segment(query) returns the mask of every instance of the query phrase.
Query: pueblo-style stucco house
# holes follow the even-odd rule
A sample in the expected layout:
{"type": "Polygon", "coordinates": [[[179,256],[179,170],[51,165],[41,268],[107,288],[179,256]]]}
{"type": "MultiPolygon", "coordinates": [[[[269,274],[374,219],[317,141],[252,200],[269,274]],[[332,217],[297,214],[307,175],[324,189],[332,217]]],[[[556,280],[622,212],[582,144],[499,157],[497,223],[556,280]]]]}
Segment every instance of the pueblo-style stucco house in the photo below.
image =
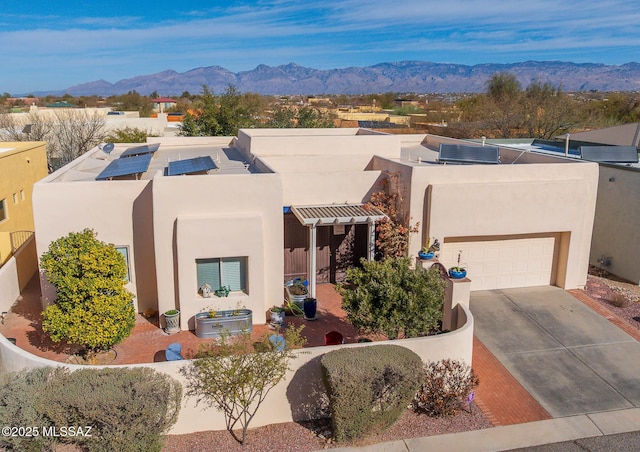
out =
{"type": "MultiPolygon", "coordinates": [[[[382,214],[361,207],[389,174],[397,174],[404,207],[412,223],[419,222],[418,233],[411,236],[409,251],[415,257],[429,237],[441,241],[440,261],[446,266],[454,266],[460,249],[473,290],[542,285],[554,285],[568,289],[585,286],[598,182],[598,164],[501,147],[486,146],[430,135],[389,135],[364,129],[242,129],[236,137],[150,138],[146,145],[117,144],[111,153],[108,145],[91,151],[34,185],[34,210],[38,254],[44,253],[52,240],[87,227],[96,230],[99,239],[116,245],[129,262],[129,289],[134,293],[137,311],[181,309],[181,329],[194,329],[194,314],[207,309],[252,308],[254,323],[265,323],[268,308],[283,301],[283,282],[297,276],[309,277],[312,294],[316,284],[338,281],[344,277],[344,270],[364,257],[372,257],[375,226],[382,214]],[[205,281],[214,290],[221,285],[232,288],[228,297],[204,298],[199,289],[205,281]]],[[[56,292],[43,281],[43,300],[50,303],[56,292]]]]}

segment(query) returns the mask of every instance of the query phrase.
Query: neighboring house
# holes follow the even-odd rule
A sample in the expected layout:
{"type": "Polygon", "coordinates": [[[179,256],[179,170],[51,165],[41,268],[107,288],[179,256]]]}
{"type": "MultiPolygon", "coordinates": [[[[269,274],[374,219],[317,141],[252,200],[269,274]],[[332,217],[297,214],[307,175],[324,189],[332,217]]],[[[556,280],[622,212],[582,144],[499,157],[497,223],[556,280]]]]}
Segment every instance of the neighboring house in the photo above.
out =
{"type": "MultiPolygon", "coordinates": [[[[390,174],[397,174],[405,210],[412,223],[419,222],[418,233],[411,236],[408,252],[414,257],[430,236],[442,242],[440,259],[446,267],[455,265],[460,249],[471,280],[471,290],[555,284],[567,289],[585,286],[586,281],[599,167],[592,163],[512,149],[476,146],[470,150],[476,156],[500,152],[498,164],[463,164],[438,162],[440,144],[470,145],[474,143],[429,135],[390,135],[363,129],[242,129],[236,137],[202,137],[150,138],[146,146],[118,144],[108,156],[96,148],[36,184],[34,202],[38,254],[45,252],[52,241],[71,232],[93,227],[99,239],[115,244],[128,259],[130,273],[129,288],[134,294],[137,311],[180,309],[182,329],[194,329],[194,314],[207,309],[231,309],[242,306],[253,310],[253,323],[264,323],[269,307],[283,303],[283,282],[297,276],[309,277],[312,294],[316,283],[341,281],[347,268],[373,255],[375,225],[383,216],[361,208],[379,188],[379,182],[390,174]],[[198,288],[203,284],[231,287],[229,298],[203,298],[198,288]]],[[[43,302],[53,301],[56,292],[43,280],[43,302]]]]}
{"type": "Polygon", "coordinates": [[[158,113],[162,113],[166,110],[174,107],[177,105],[177,101],[173,99],[164,97],[160,97],[152,100],[154,105],[153,110],[158,113]]]}
{"type": "Polygon", "coordinates": [[[47,175],[46,143],[42,142],[0,142],[0,266],[34,233],[34,223],[32,209],[32,193],[34,183],[47,175]]]}
{"type": "MultiPolygon", "coordinates": [[[[599,181],[597,203],[594,225],[590,263],[636,284],[640,284],[640,227],[640,167],[637,152],[640,145],[640,123],[632,123],[593,131],[571,134],[570,141],[573,148],[576,141],[583,145],[605,145],[635,148],[635,162],[631,159],[610,159],[606,157],[599,162],[599,181]],[[628,160],[615,162],[605,160],[628,160]]],[[[615,157],[615,148],[606,154],[615,157]]]]}

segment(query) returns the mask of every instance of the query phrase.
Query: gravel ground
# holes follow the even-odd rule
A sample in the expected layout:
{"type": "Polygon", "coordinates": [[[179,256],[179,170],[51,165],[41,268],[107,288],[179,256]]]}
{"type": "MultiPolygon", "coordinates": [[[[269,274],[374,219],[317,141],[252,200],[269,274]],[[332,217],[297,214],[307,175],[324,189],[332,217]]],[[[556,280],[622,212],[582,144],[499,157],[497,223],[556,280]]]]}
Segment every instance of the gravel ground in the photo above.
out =
{"type": "Polygon", "coordinates": [[[448,433],[452,433],[493,427],[479,409],[474,409],[471,413],[464,411],[454,416],[441,418],[433,418],[407,410],[396,424],[385,431],[368,437],[356,443],[345,443],[335,444],[331,439],[331,427],[328,419],[305,423],[288,423],[274,424],[249,430],[245,447],[240,446],[227,431],[211,431],[182,435],[170,435],[166,437],[163,451],[180,452],[210,450],[221,452],[233,451],[254,452],[276,451],[281,452],[304,452],[348,446],[359,446],[403,439],[448,433]]]}
{"type": "Polygon", "coordinates": [[[633,326],[640,328],[640,322],[634,319],[634,317],[640,319],[640,286],[613,279],[610,277],[604,277],[593,275],[589,275],[587,281],[585,292],[592,298],[633,326]],[[620,303],[621,301],[623,306],[615,306],[620,303]]]}

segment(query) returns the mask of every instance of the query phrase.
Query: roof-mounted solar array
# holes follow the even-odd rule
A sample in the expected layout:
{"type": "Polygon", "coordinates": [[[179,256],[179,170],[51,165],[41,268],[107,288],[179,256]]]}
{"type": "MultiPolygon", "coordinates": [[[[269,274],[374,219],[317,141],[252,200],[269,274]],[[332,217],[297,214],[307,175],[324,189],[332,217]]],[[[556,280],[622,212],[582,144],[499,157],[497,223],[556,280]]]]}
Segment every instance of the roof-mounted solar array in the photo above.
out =
{"type": "Polygon", "coordinates": [[[638,149],[633,146],[582,146],[579,148],[580,154],[582,159],[596,162],[611,163],[638,163],[638,149]]]}
{"type": "Polygon", "coordinates": [[[113,161],[96,177],[96,180],[104,180],[118,177],[134,175],[138,178],[138,175],[147,171],[152,157],[150,153],[126,158],[120,158],[113,161]]]}
{"type": "Polygon", "coordinates": [[[458,163],[481,164],[499,164],[499,148],[494,146],[479,146],[452,144],[441,143],[439,147],[439,161],[445,163],[449,162],[458,163]]]}
{"type": "Polygon", "coordinates": [[[210,170],[218,168],[210,156],[203,156],[194,158],[169,162],[167,170],[167,175],[170,176],[191,174],[204,173],[210,170]]]}
{"type": "Polygon", "coordinates": [[[132,147],[126,149],[119,157],[130,157],[142,155],[147,154],[152,154],[156,152],[159,148],[160,144],[158,143],[154,143],[152,144],[148,144],[140,146],[132,147]]]}

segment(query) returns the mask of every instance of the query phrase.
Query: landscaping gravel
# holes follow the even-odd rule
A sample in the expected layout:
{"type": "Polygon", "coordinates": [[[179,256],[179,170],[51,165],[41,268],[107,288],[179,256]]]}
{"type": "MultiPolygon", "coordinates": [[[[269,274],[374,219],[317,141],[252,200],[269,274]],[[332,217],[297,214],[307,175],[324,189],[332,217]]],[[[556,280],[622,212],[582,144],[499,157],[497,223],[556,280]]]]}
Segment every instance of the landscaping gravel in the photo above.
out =
{"type": "Polygon", "coordinates": [[[617,280],[593,275],[589,275],[587,281],[585,292],[593,299],[597,301],[606,308],[635,327],[640,328],[640,322],[634,318],[640,319],[640,286],[617,280]],[[620,304],[620,295],[624,298],[623,306],[617,306],[614,304],[620,304]]]}
{"type": "Polygon", "coordinates": [[[492,425],[479,409],[473,409],[471,413],[465,410],[454,416],[439,418],[433,418],[407,410],[395,425],[383,432],[375,434],[355,443],[334,443],[331,438],[331,427],[328,419],[304,423],[288,423],[274,424],[249,430],[245,447],[240,446],[227,431],[210,431],[181,435],[169,435],[166,439],[163,451],[180,452],[210,450],[221,452],[262,452],[266,451],[291,452],[307,452],[335,447],[358,446],[418,437],[490,428],[492,425]]]}

